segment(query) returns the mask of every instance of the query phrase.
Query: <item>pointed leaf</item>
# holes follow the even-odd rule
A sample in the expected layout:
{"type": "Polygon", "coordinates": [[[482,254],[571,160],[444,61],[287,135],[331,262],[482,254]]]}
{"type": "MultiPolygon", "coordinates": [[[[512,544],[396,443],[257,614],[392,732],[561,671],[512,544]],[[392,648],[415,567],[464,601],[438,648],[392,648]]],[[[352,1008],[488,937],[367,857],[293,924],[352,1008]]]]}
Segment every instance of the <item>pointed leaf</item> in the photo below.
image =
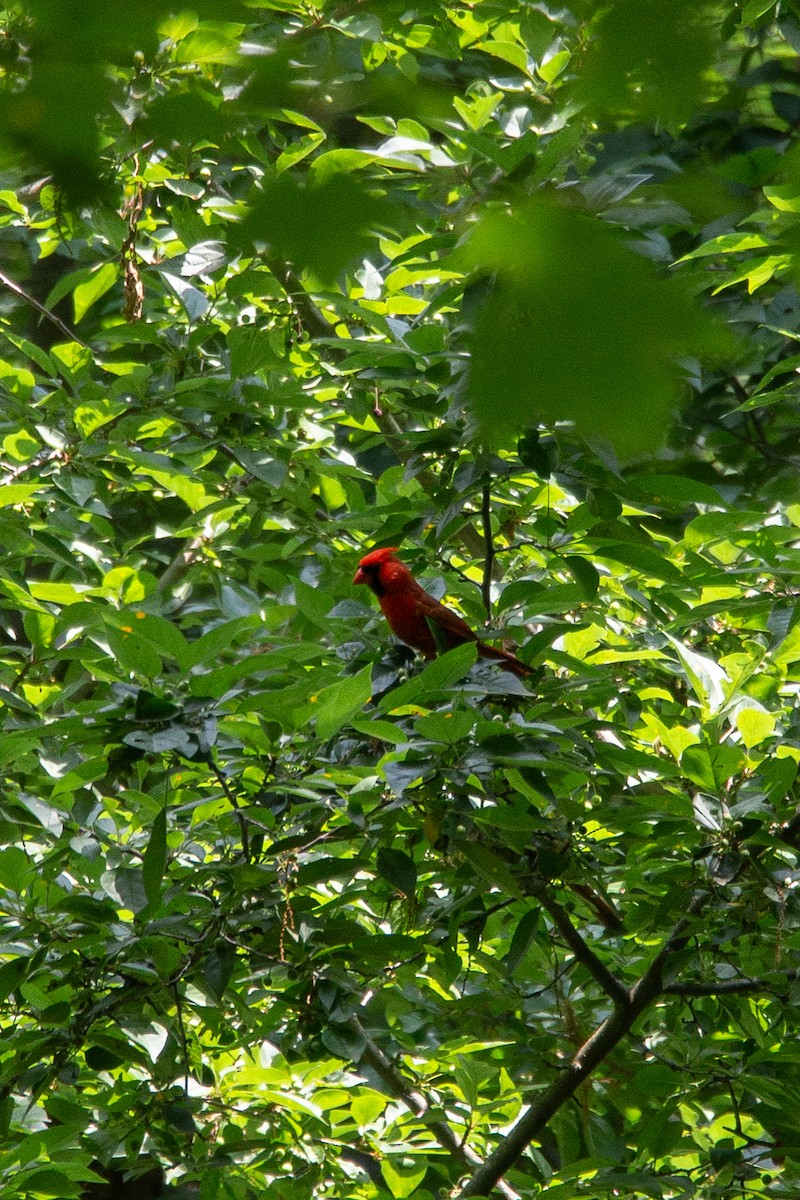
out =
{"type": "Polygon", "coordinates": [[[167,861],[166,824],[166,805],[157,814],[152,824],[149,841],[143,857],[142,874],[144,888],[150,908],[155,909],[158,905],[163,877],[165,873],[167,861]]]}

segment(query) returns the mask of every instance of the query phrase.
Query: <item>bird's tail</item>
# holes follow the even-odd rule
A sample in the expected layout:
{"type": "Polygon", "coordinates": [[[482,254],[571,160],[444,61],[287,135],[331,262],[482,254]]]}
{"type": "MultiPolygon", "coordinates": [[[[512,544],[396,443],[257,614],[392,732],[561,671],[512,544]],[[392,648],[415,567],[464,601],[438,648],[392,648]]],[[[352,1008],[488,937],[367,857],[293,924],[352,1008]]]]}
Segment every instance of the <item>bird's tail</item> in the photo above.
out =
{"type": "Polygon", "coordinates": [[[478,641],[478,651],[481,656],[499,661],[506,669],[512,672],[520,678],[529,678],[533,673],[533,669],[511,653],[478,641]]]}

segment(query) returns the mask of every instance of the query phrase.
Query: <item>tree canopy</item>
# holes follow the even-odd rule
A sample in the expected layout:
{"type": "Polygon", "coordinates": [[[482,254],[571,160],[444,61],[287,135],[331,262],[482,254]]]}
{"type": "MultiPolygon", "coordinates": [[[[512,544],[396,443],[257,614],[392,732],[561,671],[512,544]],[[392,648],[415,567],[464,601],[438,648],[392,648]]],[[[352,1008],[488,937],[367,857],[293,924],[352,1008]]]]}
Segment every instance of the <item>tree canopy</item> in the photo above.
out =
{"type": "Polygon", "coordinates": [[[799,870],[800,462],[797,373],[800,369],[800,8],[783,0],[570,0],[568,8],[545,3],[250,0],[28,0],[3,8],[0,51],[0,1199],[162,1196],[282,1200],[467,1197],[702,1200],[794,1197],[800,1176],[799,870]],[[360,557],[388,544],[483,636],[513,647],[533,673],[519,680],[464,644],[424,664],[392,638],[371,596],[351,582],[360,557]]]}

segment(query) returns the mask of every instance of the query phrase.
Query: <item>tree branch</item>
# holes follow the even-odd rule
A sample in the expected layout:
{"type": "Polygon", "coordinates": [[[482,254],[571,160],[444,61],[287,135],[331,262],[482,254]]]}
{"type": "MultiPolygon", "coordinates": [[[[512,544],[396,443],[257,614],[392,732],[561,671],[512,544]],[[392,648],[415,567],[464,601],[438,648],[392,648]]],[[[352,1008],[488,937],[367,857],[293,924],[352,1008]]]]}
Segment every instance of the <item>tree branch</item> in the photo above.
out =
{"type": "MultiPolygon", "coordinates": [[[[364,1043],[363,1059],[378,1075],[392,1095],[403,1103],[414,1116],[422,1118],[430,1111],[430,1104],[422,1093],[411,1087],[395,1066],[368,1033],[358,1018],[353,1016],[348,1023],[350,1027],[364,1043]]],[[[480,1157],[465,1144],[461,1142],[448,1124],[440,1120],[426,1120],[425,1124],[441,1147],[449,1152],[456,1160],[461,1168],[470,1170],[481,1164],[480,1157]]],[[[496,1186],[506,1200],[520,1200],[519,1195],[506,1184],[498,1180],[496,1186]]]]}
{"type": "Polygon", "coordinates": [[[800,977],[800,968],[791,968],[784,971],[776,971],[772,977],[748,978],[740,978],[710,982],[703,981],[666,984],[662,990],[662,994],[686,997],[696,997],[741,994],[775,993],[781,983],[796,982],[800,977]]]}
{"type": "Polygon", "coordinates": [[[534,893],[539,902],[548,914],[577,961],[584,966],[601,988],[615,1004],[625,1006],[628,1002],[628,992],[624,985],[605,965],[589,946],[572,923],[567,912],[547,891],[546,887],[543,883],[534,893]]]}
{"type": "Polygon", "coordinates": [[[248,827],[245,815],[234,792],[230,787],[225,777],[215,761],[210,757],[209,764],[231,806],[235,813],[240,827],[243,855],[247,863],[251,861],[248,827]]]}
{"type": "Polygon", "coordinates": [[[70,341],[77,343],[85,349],[92,349],[84,342],[55,314],[7,276],[0,271],[0,283],[16,294],[48,320],[70,341]]]}
{"type": "Polygon", "coordinates": [[[483,574],[481,588],[484,606],[487,616],[487,621],[491,621],[492,611],[491,591],[495,554],[491,523],[491,484],[488,479],[483,483],[482,494],[483,561],[483,574]]]}
{"type": "Polygon", "coordinates": [[[613,1013],[594,1031],[569,1064],[526,1111],[459,1193],[459,1198],[489,1195],[507,1170],[511,1168],[552,1117],[630,1031],[639,1016],[663,991],[662,975],[665,962],[686,943],[695,916],[703,907],[707,898],[707,893],[697,893],[689,906],[689,915],[677,925],[640,979],[626,995],[625,1003],[618,1005],[613,1013]]]}
{"type": "Polygon", "coordinates": [[[631,990],[630,996],[632,1005],[638,1008],[637,1015],[665,989],[662,980],[663,967],[670,956],[683,948],[687,941],[694,917],[702,910],[708,899],[708,893],[699,891],[694,894],[688,907],[687,916],[680,921],[668,938],[644,974],[631,990]]]}
{"type": "Polygon", "coordinates": [[[607,930],[619,934],[623,929],[623,921],[620,914],[607,898],[600,893],[592,886],[576,880],[569,879],[565,881],[572,892],[580,897],[592,910],[607,930]]]}
{"type": "Polygon", "coordinates": [[[202,547],[206,539],[201,534],[190,540],[168,564],[160,575],[156,589],[157,594],[163,595],[171,591],[188,572],[191,566],[196,560],[197,553],[202,547]]]}

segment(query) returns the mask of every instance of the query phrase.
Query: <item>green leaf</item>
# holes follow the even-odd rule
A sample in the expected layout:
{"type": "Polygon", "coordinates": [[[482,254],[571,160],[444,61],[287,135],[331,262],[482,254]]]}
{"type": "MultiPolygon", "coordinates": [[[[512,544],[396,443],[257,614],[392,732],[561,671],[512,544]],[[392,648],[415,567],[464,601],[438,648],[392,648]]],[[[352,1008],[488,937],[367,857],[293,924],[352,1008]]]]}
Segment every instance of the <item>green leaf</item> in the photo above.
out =
{"type": "Polygon", "coordinates": [[[376,862],[379,875],[403,895],[408,898],[412,897],[415,893],[417,880],[417,871],[413,860],[405,852],[391,848],[381,847],[378,851],[376,862]]]}
{"type": "Polygon", "coordinates": [[[87,1048],[84,1056],[87,1064],[91,1069],[99,1071],[112,1070],[123,1065],[129,1061],[129,1056],[116,1053],[104,1046],[94,1045],[87,1048]]]}
{"type": "Polygon", "coordinates": [[[324,739],[332,737],[350,721],[356,714],[360,713],[371,697],[372,683],[372,672],[370,667],[365,667],[356,675],[345,679],[325,689],[316,697],[312,697],[312,707],[308,709],[316,715],[316,729],[319,736],[324,739]]]}
{"type": "Polygon", "coordinates": [[[569,62],[571,57],[570,52],[566,50],[561,50],[544,59],[537,67],[537,72],[544,81],[549,84],[553,83],[565,69],[569,62]]]}
{"type": "Polygon", "coordinates": [[[351,725],[358,732],[368,737],[383,740],[395,745],[399,745],[406,741],[406,734],[399,728],[390,722],[372,718],[360,718],[356,716],[351,719],[351,725]]]}
{"type": "Polygon", "coordinates": [[[19,957],[11,959],[0,964],[0,1001],[5,1002],[18,988],[27,975],[28,967],[27,958],[19,957]]]}
{"type": "Polygon", "coordinates": [[[667,633],[666,638],[675,650],[690,684],[697,697],[709,713],[715,713],[723,704],[726,697],[725,685],[730,682],[726,672],[720,665],[707,656],[700,654],[685,645],[667,633]]]}
{"type": "Polygon", "coordinates": [[[191,646],[176,624],[160,616],[138,610],[122,616],[120,627],[124,624],[134,629],[137,636],[148,642],[157,654],[170,658],[183,668],[196,647],[191,646]]]}
{"type": "Polygon", "coordinates": [[[0,850],[0,885],[19,894],[30,884],[32,864],[28,856],[22,848],[15,846],[11,846],[0,850]]]}
{"type": "Polygon", "coordinates": [[[130,674],[137,678],[144,677],[154,679],[161,673],[163,666],[161,659],[148,640],[139,636],[131,625],[122,627],[119,631],[112,629],[107,629],[107,638],[114,657],[123,670],[124,675],[130,674]]]}
{"type": "Polygon", "coordinates": [[[44,484],[3,484],[0,488],[0,508],[8,507],[24,503],[43,488],[44,484]]]}
{"type": "Polygon", "coordinates": [[[524,914],[516,926],[505,959],[505,967],[509,975],[512,976],[525,957],[539,927],[540,919],[540,913],[538,908],[533,908],[524,914]]]}
{"type": "Polygon", "coordinates": [[[218,1000],[221,999],[232,977],[235,966],[236,957],[234,948],[228,942],[218,942],[212,948],[206,957],[203,966],[203,980],[211,996],[218,1000]]]}
{"type": "Polygon", "coordinates": [[[595,567],[586,559],[576,555],[566,555],[563,560],[565,565],[573,576],[580,587],[586,600],[593,600],[597,593],[599,587],[600,577],[595,567]]]}
{"type": "Polygon", "coordinates": [[[136,469],[141,473],[150,477],[158,484],[183,500],[193,513],[210,506],[214,498],[208,494],[202,484],[182,471],[160,469],[138,460],[136,469]]]}
{"type": "Polygon", "coordinates": [[[739,773],[743,766],[743,755],[738,748],[730,746],[688,746],[681,756],[681,766],[689,778],[713,795],[722,795],[730,778],[739,773]]]}
{"type": "Polygon", "coordinates": [[[682,506],[688,503],[699,503],[719,506],[723,503],[720,493],[717,489],[695,479],[680,475],[638,474],[631,481],[635,494],[651,500],[657,504],[667,504],[682,506]]]}
{"type": "Polygon", "coordinates": [[[508,865],[487,847],[477,843],[470,843],[461,841],[459,845],[459,850],[464,857],[476,870],[481,877],[492,887],[497,887],[500,891],[519,899],[523,895],[508,865]]]}
{"type": "Polygon", "coordinates": [[[393,689],[382,698],[377,707],[382,712],[392,711],[413,703],[424,703],[433,699],[443,691],[447,691],[456,683],[464,677],[477,660],[477,651],[475,643],[470,642],[454,648],[427,665],[419,674],[405,683],[393,689]]]}
{"type": "Polygon", "coordinates": [[[131,867],[118,867],[113,871],[106,873],[101,879],[104,889],[111,898],[117,900],[121,907],[135,913],[139,913],[147,907],[148,899],[144,886],[141,869],[135,869],[131,867]]]}
{"type": "Polygon", "coordinates": [[[614,544],[616,545],[598,547],[597,557],[632,567],[650,577],[667,582],[679,582],[683,579],[680,570],[663,556],[645,546],[629,544],[614,544]]]}
{"type": "Polygon", "coordinates": [[[158,811],[151,826],[149,838],[142,861],[142,880],[149,907],[154,910],[158,907],[161,891],[161,886],[167,866],[167,834],[166,805],[158,811]]]}
{"type": "Polygon", "coordinates": [[[633,1082],[637,1089],[646,1095],[666,1097],[676,1090],[679,1083],[675,1069],[652,1061],[636,1072],[633,1082]]]}
{"type": "Polygon", "coordinates": [[[427,1173],[427,1166],[426,1162],[416,1163],[413,1158],[395,1156],[390,1159],[385,1157],[381,1162],[380,1167],[384,1182],[395,1200],[402,1200],[413,1195],[421,1185],[427,1173]]]}
{"type": "Polygon", "coordinates": [[[434,713],[418,718],[415,724],[415,728],[421,737],[434,741],[438,741],[448,745],[457,745],[469,736],[474,724],[474,717],[468,712],[453,711],[446,713],[434,713]]]}
{"type": "Polygon", "coordinates": [[[125,411],[125,405],[114,402],[107,398],[103,397],[76,406],[73,419],[82,437],[87,438],[96,430],[115,418],[125,411]]]}
{"type": "MultiPolygon", "coordinates": [[[[197,639],[189,643],[181,655],[183,666],[187,669],[213,662],[239,638],[243,638],[259,627],[259,620],[257,616],[245,616],[223,621],[197,639]]],[[[287,607],[286,612],[290,611],[287,607]]]]}
{"type": "MultiPolygon", "coordinates": [[[[227,336],[227,344],[230,357],[230,369],[232,379],[240,379],[271,365],[278,365],[280,359],[267,333],[254,325],[232,327],[227,336]]],[[[240,462],[247,451],[237,453],[240,462]]],[[[252,453],[252,458],[256,461],[256,455],[252,453]]]]}
{"type": "Polygon", "coordinates": [[[736,725],[748,750],[760,744],[773,734],[776,724],[776,718],[773,714],[757,708],[740,708],[736,714],[736,725]]]}
{"type": "Polygon", "coordinates": [[[752,249],[768,247],[770,243],[766,238],[759,234],[743,233],[737,233],[717,236],[704,243],[697,249],[684,256],[679,262],[689,261],[695,258],[724,253],[736,253],[748,251],[752,249]]]}
{"type": "Polygon", "coordinates": [[[467,103],[457,95],[453,96],[453,106],[468,128],[476,132],[487,124],[502,98],[502,94],[498,92],[492,92],[486,95],[471,97],[471,103],[467,103]]]}
{"type": "Polygon", "coordinates": [[[793,212],[800,212],[800,194],[798,194],[797,185],[793,184],[774,187],[763,187],[763,193],[769,202],[780,211],[793,212]]]}
{"type": "Polygon", "coordinates": [[[477,43],[476,48],[511,65],[524,74],[528,75],[528,57],[524,47],[513,42],[492,39],[487,41],[477,43]]]}
{"type": "Polygon", "coordinates": [[[115,283],[119,274],[119,269],[116,263],[109,263],[104,264],[90,274],[89,278],[75,286],[73,293],[74,316],[75,324],[79,323],[89,310],[115,283]]]}
{"type": "Polygon", "coordinates": [[[777,805],[784,799],[795,781],[798,771],[798,763],[792,758],[787,757],[783,758],[773,758],[768,761],[763,772],[762,779],[770,802],[777,805]]]}
{"type": "Polygon", "coordinates": [[[287,172],[265,183],[250,214],[242,224],[239,235],[242,246],[257,242],[266,243],[275,254],[313,272],[323,281],[332,281],[349,264],[360,261],[374,243],[374,230],[392,224],[394,207],[346,172],[369,161],[369,157],[359,153],[351,166],[346,165],[341,152],[334,168],[332,159],[328,170],[321,167],[328,155],[317,159],[318,174],[305,185],[300,185],[287,172]]]}

